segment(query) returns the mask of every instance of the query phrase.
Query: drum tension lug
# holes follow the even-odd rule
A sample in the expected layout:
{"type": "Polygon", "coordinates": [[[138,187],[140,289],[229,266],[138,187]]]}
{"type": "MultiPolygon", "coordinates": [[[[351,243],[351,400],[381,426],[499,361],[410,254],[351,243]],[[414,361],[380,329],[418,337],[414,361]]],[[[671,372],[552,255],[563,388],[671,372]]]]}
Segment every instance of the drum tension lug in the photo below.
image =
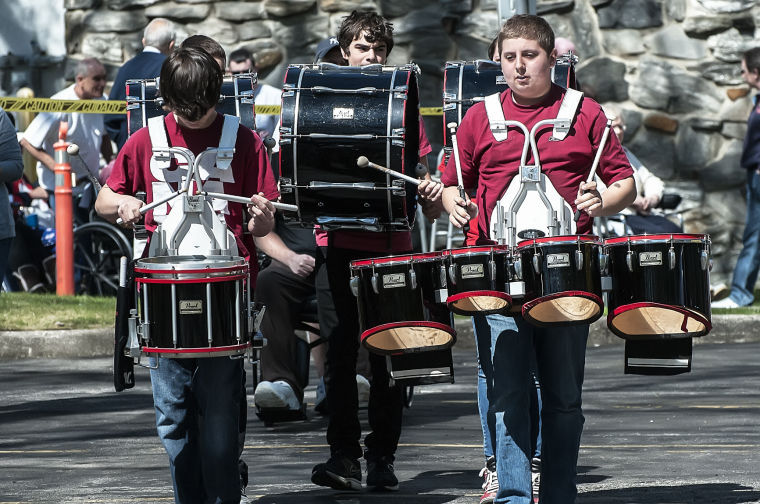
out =
{"type": "Polygon", "coordinates": [[[448,270],[448,274],[452,284],[456,285],[457,281],[456,274],[456,265],[452,263],[452,264],[449,265],[448,270]]]}
{"type": "Polygon", "coordinates": [[[540,268],[541,254],[539,253],[535,253],[532,259],[533,268],[536,274],[540,274],[540,268]]]}
{"type": "Polygon", "coordinates": [[[373,290],[376,294],[379,294],[378,276],[377,273],[373,273],[373,274],[371,278],[371,283],[373,290]]]}
{"type": "Polygon", "coordinates": [[[671,244],[671,247],[668,254],[669,258],[669,269],[673,270],[675,268],[676,264],[676,255],[674,249],[671,244]]]}
{"type": "Polygon", "coordinates": [[[626,254],[626,264],[630,272],[633,272],[633,258],[634,252],[629,250],[626,254]]]}
{"type": "Polygon", "coordinates": [[[575,250],[575,257],[576,267],[577,271],[581,271],[583,269],[584,263],[584,256],[583,251],[579,250],[575,250]]]}
{"type": "Polygon", "coordinates": [[[445,266],[441,265],[439,271],[439,276],[441,287],[445,289],[447,287],[446,270],[445,266]]]}
{"type": "Polygon", "coordinates": [[[413,268],[414,267],[410,267],[409,273],[411,289],[414,290],[417,288],[417,282],[416,273],[413,268]]]}
{"type": "Polygon", "coordinates": [[[355,297],[358,297],[359,289],[359,277],[355,276],[352,276],[350,280],[350,287],[352,292],[355,297]]]}

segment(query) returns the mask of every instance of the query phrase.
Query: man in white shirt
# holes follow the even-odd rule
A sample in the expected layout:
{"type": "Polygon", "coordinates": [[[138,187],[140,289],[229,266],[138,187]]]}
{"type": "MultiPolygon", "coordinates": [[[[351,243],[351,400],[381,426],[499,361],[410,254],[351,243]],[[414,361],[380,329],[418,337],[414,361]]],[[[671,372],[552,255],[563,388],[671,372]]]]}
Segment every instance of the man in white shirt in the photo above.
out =
{"type": "MultiPolygon", "coordinates": [[[[257,114],[255,119],[256,125],[256,131],[263,140],[269,137],[273,138],[278,142],[272,150],[276,153],[279,149],[279,128],[280,114],[257,114]]],[[[237,74],[247,72],[256,72],[255,60],[251,52],[244,48],[240,48],[230,53],[228,67],[228,72],[232,74],[237,74]]],[[[281,90],[267,84],[259,82],[256,86],[254,93],[254,101],[255,105],[281,105],[281,90]]]]}
{"type": "MultiPolygon", "coordinates": [[[[60,123],[64,121],[68,123],[67,141],[79,145],[79,156],[70,156],[71,171],[76,174],[77,182],[87,179],[89,174],[97,178],[100,167],[100,153],[107,163],[112,156],[111,140],[105,132],[103,114],[47,112],[38,115],[28,126],[20,143],[37,161],[37,174],[40,185],[52,196],[55,188],[54,161],[54,143],[58,140],[60,123]]],[[[77,100],[106,99],[103,93],[106,82],[106,72],[104,67],[96,58],[86,58],[78,63],[75,73],[75,83],[52,96],[53,99],[77,100]]]]}

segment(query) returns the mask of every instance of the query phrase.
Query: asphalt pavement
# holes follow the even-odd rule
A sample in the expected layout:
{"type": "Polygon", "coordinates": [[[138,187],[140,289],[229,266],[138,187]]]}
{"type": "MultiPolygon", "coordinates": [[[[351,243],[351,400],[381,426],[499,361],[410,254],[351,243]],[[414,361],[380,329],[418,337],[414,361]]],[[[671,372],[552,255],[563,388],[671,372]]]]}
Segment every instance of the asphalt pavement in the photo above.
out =
{"type": "MultiPolygon", "coordinates": [[[[622,345],[604,345],[588,349],[584,398],[585,425],[579,461],[579,504],[760,503],[760,362],[760,343],[711,344],[706,342],[695,347],[692,373],[668,377],[624,376],[622,345]]],[[[0,360],[0,503],[157,503],[173,501],[167,459],[156,435],[148,372],[139,368],[136,388],[119,394],[113,391],[110,357],[0,360]]],[[[254,414],[250,389],[248,431],[244,458],[250,466],[249,497],[261,504],[316,503],[477,503],[481,492],[478,474],[483,462],[475,393],[475,357],[472,345],[461,339],[454,349],[456,383],[416,387],[412,406],[407,410],[395,468],[401,482],[399,493],[342,493],[312,485],[308,480],[312,467],[329,456],[325,441],[326,419],[309,410],[309,420],[265,426],[254,414]]],[[[305,396],[311,407],[316,396],[313,376],[305,396]]],[[[365,410],[360,415],[366,430],[367,420],[365,410]]]]}

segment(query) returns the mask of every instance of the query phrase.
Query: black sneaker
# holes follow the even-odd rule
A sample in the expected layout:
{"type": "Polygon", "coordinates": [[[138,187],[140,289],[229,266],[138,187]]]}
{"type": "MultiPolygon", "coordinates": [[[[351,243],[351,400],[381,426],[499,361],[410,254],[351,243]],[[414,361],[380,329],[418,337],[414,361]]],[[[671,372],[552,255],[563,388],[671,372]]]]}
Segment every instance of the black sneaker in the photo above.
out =
{"type": "Polygon", "coordinates": [[[361,471],[361,467],[357,459],[349,457],[339,453],[335,453],[326,463],[317,464],[312,471],[311,481],[317,485],[329,487],[339,490],[361,490],[362,487],[361,482],[362,476],[361,471]]]}
{"type": "Polygon", "coordinates": [[[377,490],[385,490],[396,491],[399,487],[398,480],[394,473],[393,458],[386,456],[367,460],[367,486],[372,487],[377,490]]]}

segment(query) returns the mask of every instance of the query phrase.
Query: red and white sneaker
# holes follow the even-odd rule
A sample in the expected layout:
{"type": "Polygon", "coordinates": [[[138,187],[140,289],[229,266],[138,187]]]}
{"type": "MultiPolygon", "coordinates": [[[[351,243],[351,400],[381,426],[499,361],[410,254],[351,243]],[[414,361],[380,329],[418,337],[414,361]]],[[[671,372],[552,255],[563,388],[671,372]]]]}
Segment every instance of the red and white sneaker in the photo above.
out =
{"type": "Polygon", "coordinates": [[[499,485],[496,470],[496,464],[495,457],[493,456],[487,459],[485,467],[480,471],[479,476],[485,479],[482,487],[484,492],[479,502],[481,504],[488,504],[493,503],[497,495],[499,489],[499,485]]]}
{"type": "Polygon", "coordinates": [[[541,462],[540,458],[533,458],[531,462],[531,479],[532,487],[533,503],[538,504],[539,502],[540,481],[541,473],[541,462]]]}

